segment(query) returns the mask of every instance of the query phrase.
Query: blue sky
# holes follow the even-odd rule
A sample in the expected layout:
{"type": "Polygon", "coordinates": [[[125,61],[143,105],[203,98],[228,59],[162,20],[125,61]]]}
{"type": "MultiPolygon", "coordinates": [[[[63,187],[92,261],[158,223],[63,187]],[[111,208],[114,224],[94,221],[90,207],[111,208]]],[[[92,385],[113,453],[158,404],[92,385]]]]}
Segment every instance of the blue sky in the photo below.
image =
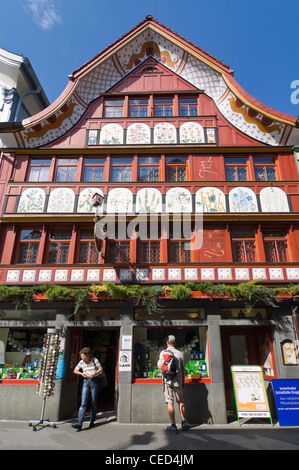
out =
{"type": "Polygon", "coordinates": [[[148,15],[153,15],[157,20],[229,65],[235,72],[234,78],[251,95],[266,105],[295,117],[299,116],[299,104],[291,103],[292,83],[297,80],[299,86],[298,32],[299,4],[298,0],[184,0],[53,0],[2,0],[1,13],[0,46],[8,51],[26,56],[30,61],[51,103],[58,98],[68,83],[68,75],[139,23],[148,15]]]}

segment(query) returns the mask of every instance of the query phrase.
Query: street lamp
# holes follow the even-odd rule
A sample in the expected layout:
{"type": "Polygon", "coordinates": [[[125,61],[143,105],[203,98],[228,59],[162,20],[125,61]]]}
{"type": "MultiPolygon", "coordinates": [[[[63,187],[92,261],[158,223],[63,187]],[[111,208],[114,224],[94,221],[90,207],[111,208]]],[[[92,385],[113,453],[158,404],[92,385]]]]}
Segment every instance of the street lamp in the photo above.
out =
{"type": "Polygon", "coordinates": [[[105,253],[102,250],[103,244],[104,232],[103,228],[100,223],[99,225],[100,219],[99,210],[102,205],[104,200],[104,196],[98,193],[95,193],[92,197],[93,202],[93,206],[95,209],[95,214],[94,223],[95,221],[94,230],[94,238],[95,246],[98,252],[102,253],[101,254],[102,259],[106,258],[105,257],[105,253]]]}

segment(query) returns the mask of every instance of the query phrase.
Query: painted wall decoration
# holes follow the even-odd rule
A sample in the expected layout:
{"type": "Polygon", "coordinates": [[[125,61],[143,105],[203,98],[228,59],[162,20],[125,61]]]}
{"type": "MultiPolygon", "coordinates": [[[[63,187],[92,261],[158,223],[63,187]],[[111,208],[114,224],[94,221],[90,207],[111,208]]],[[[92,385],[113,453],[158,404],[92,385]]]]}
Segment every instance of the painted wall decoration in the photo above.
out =
{"type": "Polygon", "coordinates": [[[135,144],[142,144],[140,145],[152,143],[151,142],[151,133],[150,128],[148,125],[141,123],[135,123],[128,126],[127,131],[126,143],[134,145],[135,144]]]}
{"type": "Polygon", "coordinates": [[[74,211],[75,195],[74,191],[69,188],[57,188],[52,191],[49,196],[49,200],[47,212],[60,213],[69,213],[74,211]]]}
{"type": "Polygon", "coordinates": [[[180,139],[180,143],[204,143],[204,132],[203,128],[199,123],[193,122],[186,122],[180,126],[180,132],[179,130],[180,139]]]}
{"type": "Polygon", "coordinates": [[[260,192],[260,198],[261,208],[263,212],[289,212],[289,206],[288,202],[287,197],[284,191],[279,188],[271,187],[265,187],[260,192]]]}
{"type": "Polygon", "coordinates": [[[107,213],[131,213],[133,210],[133,197],[132,193],[129,189],[125,188],[116,188],[111,190],[108,194],[107,205],[107,213]]]}
{"type": "Polygon", "coordinates": [[[190,191],[185,188],[178,187],[174,187],[166,192],[166,212],[192,212],[192,197],[190,191]]]}
{"type": "Polygon", "coordinates": [[[46,198],[44,190],[40,188],[27,188],[22,194],[19,201],[17,212],[21,213],[28,212],[43,212],[44,209],[45,199],[46,198]]]}
{"type": "Polygon", "coordinates": [[[154,143],[157,144],[172,144],[177,143],[177,134],[175,126],[173,124],[165,122],[163,122],[156,125],[155,124],[154,131],[154,143]]]}
{"type": "Polygon", "coordinates": [[[143,188],[137,192],[136,197],[136,212],[143,213],[149,213],[162,212],[162,195],[160,191],[154,188],[143,188]]]}
{"type": "Polygon", "coordinates": [[[229,196],[229,204],[231,212],[258,212],[257,202],[255,193],[251,189],[244,187],[236,187],[230,191],[229,196]]]}
{"type": "MultiPolygon", "coordinates": [[[[83,190],[82,190],[79,195],[77,212],[82,213],[94,213],[95,211],[94,207],[93,206],[93,195],[96,193],[101,194],[103,197],[104,195],[101,189],[97,188],[87,188],[83,190]]],[[[103,204],[100,208],[99,206],[99,212],[102,213],[103,211],[103,204]]]]}
{"type": "Polygon", "coordinates": [[[223,192],[217,188],[211,187],[204,187],[197,191],[195,197],[195,208],[196,212],[226,212],[226,207],[225,196],[223,192]]]}
{"type": "Polygon", "coordinates": [[[100,145],[118,145],[123,144],[123,136],[124,134],[123,127],[118,124],[114,123],[110,124],[108,124],[104,126],[101,130],[100,135],[100,145]]]}

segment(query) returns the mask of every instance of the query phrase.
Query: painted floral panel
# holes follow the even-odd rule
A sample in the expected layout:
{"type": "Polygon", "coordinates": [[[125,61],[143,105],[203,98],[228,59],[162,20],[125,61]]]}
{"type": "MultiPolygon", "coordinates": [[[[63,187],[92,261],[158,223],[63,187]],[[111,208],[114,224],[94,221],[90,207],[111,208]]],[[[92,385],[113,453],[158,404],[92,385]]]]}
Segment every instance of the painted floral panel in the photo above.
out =
{"type": "Polygon", "coordinates": [[[236,187],[230,191],[229,196],[229,203],[231,212],[258,212],[257,202],[255,193],[251,189],[244,187],[236,187]]]}
{"type": "Polygon", "coordinates": [[[197,191],[195,201],[196,212],[225,212],[226,210],[225,196],[223,192],[217,188],[211,187],[204,187],[197,191]]]}
{"type": "Polygon", "coordinates": [[[166,212],[192,212],[192,197],[190,191],[185,188],[176,187],[171,189],[167,191],[166,196],[166,212]]]}
{"type": "Polygon", "coordinates": [[[176,129],[174,125],[170,123],[164,122],[157,124],[154,128],[154,143],[157,144],[168,144],[175,143],[177,142],[177,138],[176,129]]]}
{"type": "Polygon", "coordinates": [[[57,188],[52,191],[49,197],[49,200],[47,212],[54,212],[69,213],[74,211],[75,194],[73,190],[69,188],[57,188]]]}
{"type": "Polygon", "coordinates": [[[101,129],[100,138],[100,145],[118,145],[123,144],[123,127],[118,124],[111,123],[106,125],[101,129]]]}
{"type": "Polygon", "coordinates": [[[127,144],[150,144],[151,142],[151,137],[150,128],[148,125],[141,123],[134,123],[127,128],[127,144]]]}
{"type": "Polygon", "coordinates": [[[22,194],[18,206],[17,212],[21,213],[28,212],[43,212],[44,208],[45,198],[45,193],[43,189],[39,188],[27,188],[22,194]]]}
{"type": "MultiPolygon", "coordinates": [[[[101,189],[97,188],[87,188],[83,190],[82,190],[79,196],[77,213],[78,212],[83,213],[94,213],[95,212],[95,208],[93,206],[93,195],[96,193],[101,194],[103,197],[104,195],[101,189]]],[[[99,212],[103,212],[103,205],[99,208],[99,212]]]]}
{"type": "Polygon", "coordinates": [[[204,141],[204,132],[202,127],[200,124],[193,122],[189,122],[182,124],[180,128],[180,143],[203,143],[204,141]]]}
{"type": "Polygon", "coordinates": [[[263,212],[289,212],[289,206],[287,196],[284,191],[279,188],[269,187],[265,187],[260,192],[260,197],[261,207],[263,212]]]}
{"type": "Polygon", "coordinates": [[[123,213],[132,212],[133,198],[132,192],[126,188],[116,188],[111,190],[108,194],[107,207],[107,213],[109,214],[110,212],[114,213],[118,212],[123,213]]]}
{"type": "Polygon", "coordinates": [[[136,212],[147,213],[162,212],[162,195],[158,189],[152,188],[144,188],[137,192],[136,201],[136,212]]]}

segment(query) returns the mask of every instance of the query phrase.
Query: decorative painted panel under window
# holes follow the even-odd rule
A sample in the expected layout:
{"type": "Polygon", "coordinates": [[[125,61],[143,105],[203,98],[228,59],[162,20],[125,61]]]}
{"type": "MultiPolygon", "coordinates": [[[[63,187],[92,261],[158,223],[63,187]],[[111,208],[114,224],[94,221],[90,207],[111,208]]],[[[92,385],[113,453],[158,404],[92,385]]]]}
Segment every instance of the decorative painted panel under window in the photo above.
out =
{"type": "Polygon", "coordinates": [[[56,177],[56,181],[59,182],[71,182],[76,181],[76,176],[78,163],[78,159],[68,159],[58,158],[57,160],[56,177]]]}
{"type": "Polygon", "coordinates": [[[104,178],[104,174],[105,158],[85,158],[84,161],[84,181],[87,182],[102,182],[104,178]]]}
{"type": "Polygon", "coordinates": [[[160,241],[140,241],[139,243],[139,247],[138,260],[140,263],[159,263],[160,261],[160,241]]]}
{"type": "Polygon", "coordinates": [[[105,100],[105,111],[104,113],[106,118],[113,118],[122,117],[123,115],[123,107],[124,101],[122,100],[105,100]]]}
{"type": "Polygon", "coordinates": [[[158,157],[139,157],[139,180],[142,181],[159,181],[159,168],[160,158],[158,157]]]}
{"type": "Polygon", "coordinates": [[[239,230],[232,230],[231,233],[232,246],[233,256],[233,260],[237,262],[256,262],[256,255],[255,236],[254,231],[250,229],[241,229],[239,230]]]}
{"type": "Polygon", "coordinates": [[[132,164],[132,158],[123,158],[119,157],[121,158],[112,158],[112,181],[115,182],[130,182],[131,180],[132,164]]]}
{"type": "Polygon", "coordinates": [[[99,260],[99,254],[95,246],[94,236],[94,232],[91,230],[81,230],[80,237],[79,263],[92,264],[97,264],[99,260]]]}
{"type": "Polygon", "coordinates": [[[277,176],[276,166],[274,157],[255,157],[253,158],[255,173],[255,179],[258,181],[275,181],[278,179],[277,176]]]}
{"type": "Polygon", "coordinates": [[[173,99],[174,98],[171,97],[167,98],[158,98],[154,99],[154,104],[155,116],[160,117],[166,117],[173,116],[173,99]]]}
{"type": "Polygon", "coordinates": [[[129,101],[129,113],[130,117],[147,117],[148,115],[148,99],[133,99],[129,101]]]}
{"type": "Polygon", "coordinates": [[[197,98],[179,98],[179,112],[180,116],[196,116],[198,115],[197,98]]]}
{"type": "Polygon", "coordinates": [[[48,263],[53,264],[68,264],[68,259],[70,243],[72,232],[71,230],[51,230],[49,241],[49,246],[48,263]]]}
{"type": "Polygon", "coordinates": [[[167,181],[187,181],[187,157],[166,157],[166,177],[167,181]]]}
{"type": "Polygon", "coordinates": [[[247,158],[245,157],[235,157],[237,158],[231,157],[225,157],[224,161],[225,161],[226,180],[231,181],[247,181],[248,179],[247,158]]]}
{"type": "Polygon", "coordinates": [[[123,263],[129,263],[130,261],[130,242],[124,241],[109,241],[109,262],[112,263],[118,264],[123,263]]]}
{"type": "Polygon", "coordinates": [[[33,182],[37,182],[48,181],[49,172],[51,163],[51,159],[32,159],[30,163],[29,173],[28,177],[28,181],[33,182]]]}
{"type": "Polygon", "coordinates": [[[20,238],[20,244],[17,263],[22,264],[33,264],[37,263],[37,260],[42,232],[41,230],[22,230],[20,238]]]}
{"type": "Polygon", "coordinates": [[[263,234],[265,253],[267,262],[277,263],[278,262],[289,262],[287,239],[284,230],[280,229],[272,230],[263,230],[263,234]]]}

